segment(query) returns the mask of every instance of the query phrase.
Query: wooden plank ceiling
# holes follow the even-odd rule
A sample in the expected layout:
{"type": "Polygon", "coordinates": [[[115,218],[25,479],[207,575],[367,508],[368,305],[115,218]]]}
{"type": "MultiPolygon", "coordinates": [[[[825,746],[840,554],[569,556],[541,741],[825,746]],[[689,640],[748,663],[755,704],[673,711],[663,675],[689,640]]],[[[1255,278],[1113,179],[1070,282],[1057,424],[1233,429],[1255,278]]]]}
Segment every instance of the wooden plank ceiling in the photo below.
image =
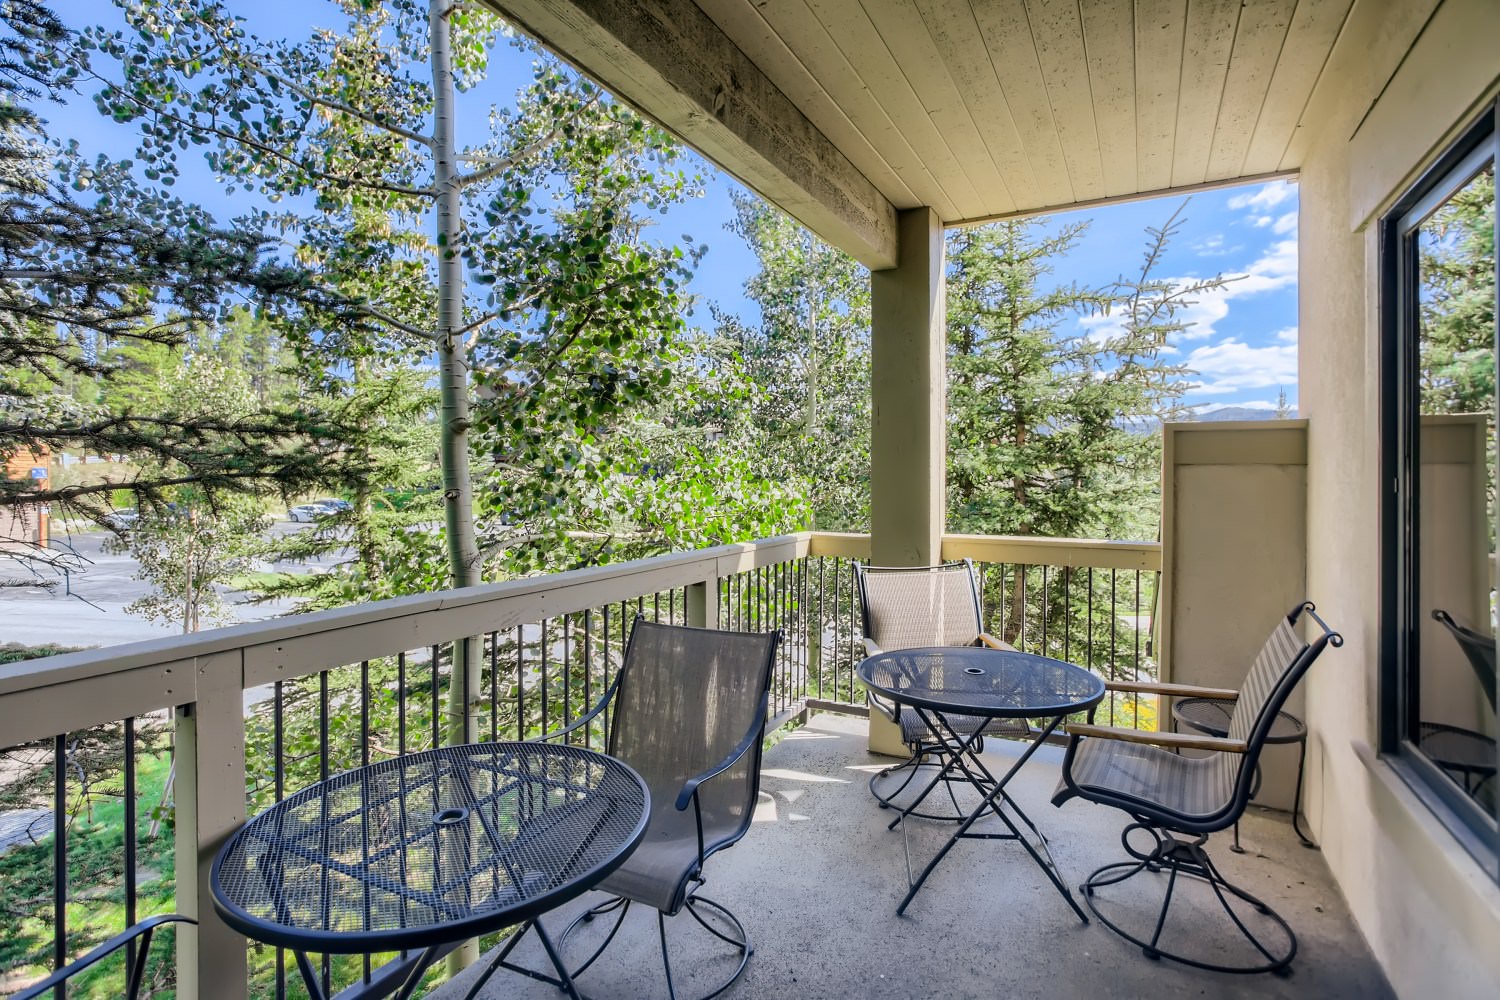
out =
{"type": "Polygon", "coordinates": [[[1297,169],[1287,151],[1354,0],[883,0],[696,0],[700,9],[896,209],[930,205],[950,224],[1297,169]]]}

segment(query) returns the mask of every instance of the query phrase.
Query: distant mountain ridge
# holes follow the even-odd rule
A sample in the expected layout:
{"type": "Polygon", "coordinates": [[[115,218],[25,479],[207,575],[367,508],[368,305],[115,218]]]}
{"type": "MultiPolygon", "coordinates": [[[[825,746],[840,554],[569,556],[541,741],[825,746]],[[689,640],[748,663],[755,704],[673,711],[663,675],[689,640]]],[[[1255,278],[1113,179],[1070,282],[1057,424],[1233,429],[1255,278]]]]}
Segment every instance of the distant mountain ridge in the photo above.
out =
{"type": "Polygon", "coordinates": [[[1211,411],[1195,411],[1189,419],[1200,422],[1257,421],[1277,419],[1276,410],[1267,408],[1235,406],[1227,406],[1211,411]]]}

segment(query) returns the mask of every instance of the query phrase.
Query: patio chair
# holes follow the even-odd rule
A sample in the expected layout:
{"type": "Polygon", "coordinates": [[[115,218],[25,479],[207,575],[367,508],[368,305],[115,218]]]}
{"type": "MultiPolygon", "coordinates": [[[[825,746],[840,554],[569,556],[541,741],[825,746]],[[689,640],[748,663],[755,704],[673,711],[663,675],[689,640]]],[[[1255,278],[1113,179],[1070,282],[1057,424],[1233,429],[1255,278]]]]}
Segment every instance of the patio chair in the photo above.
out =
{"type": "Polygon", "coordinates": [[[1287,923],[1264,902],[1227,881],[1204,850],[1209,835],[1236,824],[1250,799],[1257,762],[1271,727],[1290,693],[1325,647],[1342,645],[1343,639],[1318,617],[1311,602],[1302,602],[1280,620],[1256,658],[1240,691],[1151,683],[1110,683],[1110,689],[1163,695],[1237,699],[1227,738],[1072,724],[1066,726],[1070,738],[1053,803],[1058,806],[1075,797],[1121,809],[1133,817],[1120,836],[1131,859],[1097,868],[1080,887],[1088,907],[1105,927],[1141,948],[1149,959],[1165,958],[1214,972],[1285,972],[1295,955],[1298,941],[1287,923]],[[1227,965],[1161,946],[1179,877],[1205,882],[1237,931],[1255,950],[1249,964],[1227,965]],[[1149,940],[1130,932],[1102,911],[1097,890],[1129,881],[1142,873],[1169,875],[1166,888],[1149,940]],[[1303,616],[1315,623],[1318,634],[1309,644],[1293,628],[1303,616]],[[1145,832],[1153,842],[1145,851],[1130,842],[1132,832],[1145,832]],[[1188,757],[1175,752],[1185,749],[1212,751],[1205,757],[1188,757]],[[1286,939],[1280,946],[1261,937],[1271,931],[1286,939]],[[1231,899],[1250,905],[1254,912],[1236,912],[1231,899]],[[1261,934],[1251,929],[1251,923],[1261,923],[1261,934]]]}
{"type": "MultiPolygon", "coordinates": [[[[980,598],[972,561],[966,560],[929,567],[877,567],[854,563],[860,599],[866,656],[918,646],[984,646],[1013,651],[1010,645],[987,634],[983,628],[980,598]]],[[[888,808],[892,799],[906,788],[922,766],[940,766],[937,739],[915,709],[893,704],[873,694],[867,694],[868,703],[898,725],[910,755],[907,759],[872,776],[868,787],[882,808],[888,808]],[[887,792],[881,791],[890,775],[906,770],[905,780],[887,792]]],[[[958,735],[966,737],[982,726],[986,735],[1026,737],[1030,730],[1024,720],[996,719],[951,715],[944,717],[958,735]]],[[[963,819],[963,811],[955,804],[955,816],[913,814],[930,819],[963,819]]],[[[974,751],[983,752],[982,737],[974,751]]]]}
{"type": "MultiPolygon", "coordinates": [[[[1454,777],[1471,797],[1479,797],[1483,789],[1495,778],[1500,757],[1495,738],[1467,728],[1424,720],[1419,723],[1419,748],[1433,761],[1454,777]]],[[[1444,609],[1434,609],[1431,616],[1445,627],[1459,645],[1471,666],[1492,709],[1496,703],[1496,642],[1494,638],[1459,624],[1444,609]]]]}
{"type": "Polygon", "coordinates": [[[40,1000],[46,995],[65,996],[67,982],[122,949],[133,948],[127,970],[126,990],[120,995],[128,1000],[136,1000],[146,979],[145,974],[154,933],[161,926],[173,923],[197,924],[197,920],[178,914],[163,914],[149,917],[131,926],[40,981],[14,995],[12,1000],[40,1000]]]}
{"type": "Polygon", "coordinates": [[[586,911],[563,932],[560,949],[581,925],[612,912],[616,920],[603,941],[572,973],[575,978],[589,968],[611,943],[632,904],[638,902],[655,909],[669,997],[677,996],[669,952],[666,919],[686,910],[701,927],[738,952],[737,968],[702,999],[707,1000],[732,985],[744,971],[753,949],[744,925],[728,908],[699,894],[706,859],[740,840],[749,828],[759,792],[760,764],[772,666],[782,633],[745,633],[655,624],[637,616],[619,674],[596,706],[573,724],[541,739],[554,740],[584,728],[608,709],[606,752],[627,763],[645,778],[651,797],[647,831],[639,847],[598,887],[614,897],[586,911]]]}

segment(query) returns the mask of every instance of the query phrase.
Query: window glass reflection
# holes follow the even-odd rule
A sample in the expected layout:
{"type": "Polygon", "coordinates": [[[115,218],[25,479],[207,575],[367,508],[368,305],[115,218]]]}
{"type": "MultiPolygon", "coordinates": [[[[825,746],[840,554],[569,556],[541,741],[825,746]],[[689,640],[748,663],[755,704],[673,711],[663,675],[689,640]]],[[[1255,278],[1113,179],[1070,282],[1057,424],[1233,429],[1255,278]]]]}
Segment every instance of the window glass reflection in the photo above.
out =
{"type": "Polygon", "coordinates": [[[1496,624],[1496,487],[1495,224],[1494,167],[1492,162],[1427,216],[1418,230],[1418,380],[1419,406],[1416,532],[1418,581],[1416,674],[1414,681],[1415,727],[1409,738],[1460,787],[1494,816],[1500,783],[1496,778],[1495,644],[1496,624]]]}

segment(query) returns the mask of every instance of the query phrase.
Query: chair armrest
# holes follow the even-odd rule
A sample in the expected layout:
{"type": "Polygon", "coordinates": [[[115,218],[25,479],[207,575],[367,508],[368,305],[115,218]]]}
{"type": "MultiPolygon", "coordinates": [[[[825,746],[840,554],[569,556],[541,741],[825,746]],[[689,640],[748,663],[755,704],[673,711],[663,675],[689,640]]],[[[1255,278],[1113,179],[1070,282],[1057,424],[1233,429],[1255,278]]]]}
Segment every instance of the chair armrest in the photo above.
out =
{"type": "Polygon", "coordinates": [[[866,636],[863,640],[866,656],[873,656],[878,655],[885,651],[872,639],[866,636]]]}
{"type": "Polygon", "coordinates": [[[1214,700],[1237,700],[1239,692],[1232,689],[1211,688],[1192,685],[1153,682],[1107,681],[1105,685],[1107,690],[1114,691],[1156,694],[1174,697],[1193,697],[1214,700]]]}
{"type": "Polygon", "coordinates": [[[1166,732],[1152,732],[1123,728],[1069,723],[1064,728],[1068,734],[1075,737],[1083,736],[1159,746],[1174,749],[1190,749],[1243,753],[1248,749],[1245,741],[1194,734],[1181,734],[1166,732]]]}
{"type": "Polygon", "coordinates": [[[569,734],[587,725],[604,710],[617,691],[620,681],[620,675],[617,675],[602,697],[587,714],[561,729],[532,738],[526,741],[539,743],[548,742],[565,737],[569,734]]]}
{"type": "Polygon", "coordinates": [[[977,638],[976,645],[981,645],[993,649],[1008,651],[1016,651],[1015,647],[982,631],[977,638]]]}
{"type": "MultiPolygon", "coordinates": [[[[192,918],[175,913],[148,917],[108,940],[52,974],[45,979],[16,994],[12,1000],[37,1000],[74,976],[107,957],[137,938],[144,936],[148,947],[153,933],[157,927],[167,923],[183,923],[195,925],[199,922],[192,918]]],[[[130,969],[130,984],[134,989],[128,994],[133,998],[139,990],[139,983],[136,977],[137,970],[130,969]]],[[[144,968],[144,952],[137,958],[137,965],[144,968]]]]}
{"type": "MultiPolygon", "coordinates": [[[[675,801],[675,808],[679,811],[684,811],[693,800],[700,785],[722,773],[735,764],[763,736],[765,723],[768,713],[769,695],[765,695],[749,732],[725,758],[707,770],[686,780],[683,785],[675,801]]],[[[700,851],[701,849],[701,828],[700,830],[700,851]]]]}

